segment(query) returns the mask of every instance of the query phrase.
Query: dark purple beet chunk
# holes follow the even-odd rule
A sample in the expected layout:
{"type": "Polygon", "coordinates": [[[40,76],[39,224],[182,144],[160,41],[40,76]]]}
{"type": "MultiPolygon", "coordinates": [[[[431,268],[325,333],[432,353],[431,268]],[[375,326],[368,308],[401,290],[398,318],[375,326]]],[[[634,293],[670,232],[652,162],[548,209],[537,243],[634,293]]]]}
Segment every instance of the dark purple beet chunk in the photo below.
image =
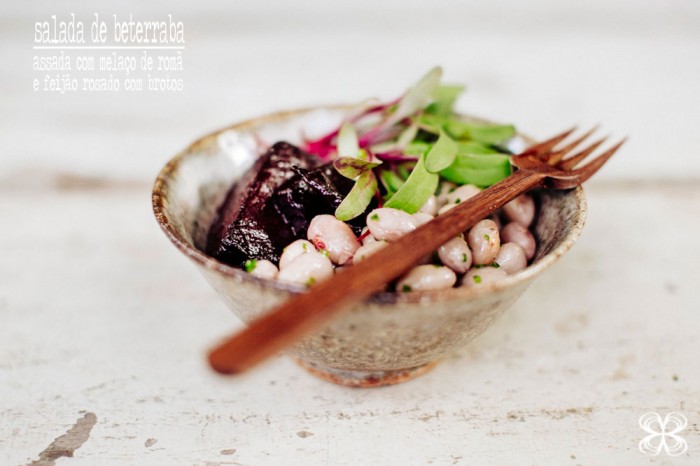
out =
{"type": "Polygon", "coordinates": [[[277,231],[269,226],[277,220],[264,217],[263,213],[266,203],[278,187],[295,175],[292,167],[311,167],[317,162],[315,157],[288,143],[278,142],[267,151],[246,174],[243,178],[230,189],[208,233],[206,252],[221,261],[236,266],[241,266],[248,258],[267,259],[276,262],[279,258],[278,238],[272,237],[277,231]]]}
{"type": "MultiPolygon", "coordinates": [[[[313,168],[316,158],[287,143],[276,143],[235,187],[230,190],[216,220],[210,228],[206,251],[221,261],[234,266],[242,266],[247,259],[265,259],[277,263],[284,247],[297,239],[305,239],[308,227],[313,217],[322,214],[332,214],[353,186],[354,182],[342,176],[329,164],[313,168]]],[[[349,225],[359,234],[364,223],[364,216],[360,216],[349,225]]]]}
{"type": "MultiPolygon", "coordinates": [[[[291,237],[282,247],[295,239],[306,238],[306,233],[311,220],[317,215],[326,214],[333,214],[340,203],[354,185],[353,181],[340,175],[330,163],[310,170],[295,168],[296,175],[287,181],[276,191],[268,202],[266,210],[267,215],[277,217],[283,222],[291,237]]],[[[358,235],[362,227],[358,224],[354,229],[358,235]]],[[[360,222],[364,219],[358,218],[360,222]]]]}

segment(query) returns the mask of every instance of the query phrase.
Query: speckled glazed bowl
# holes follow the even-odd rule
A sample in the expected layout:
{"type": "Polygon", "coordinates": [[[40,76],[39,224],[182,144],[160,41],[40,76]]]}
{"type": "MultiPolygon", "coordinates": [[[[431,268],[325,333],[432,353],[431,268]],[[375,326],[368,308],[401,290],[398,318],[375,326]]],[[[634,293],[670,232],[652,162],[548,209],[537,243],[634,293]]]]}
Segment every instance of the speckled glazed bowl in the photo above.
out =
{"type": "MultiPolygon", "coordinates": [[[[472,340],[492,324],[497,317],[519,297],[533,280],[571,247],[579,235],[584,223],[586,206],[581,188],[568,191],[543,191],[536,193],[538,213],[533,230],[538,242],[537,254],[528,268],[497,283],[469,289],[457,288],[436,292],[408,293],[381,293],[349,310],[290,349],[291,353],[301,365],[317,376],[344,385],[367,387],[401,382],[423,373],[448,353],[472,340]]],[[[228,189],[253,163],[260,153],[260,143],[270,144],[280,140],[299,144],[302,136],[313,137],[323,134],[338,126],[345,111],[342,107],[325,107],[277,113],[239,123],[201,138],[172,159],[160,172],[153,188],[153,206],[157,220],[165,233],[181,252],[191,259],[230,308],[245,322],[249,322],[295,293],[305,292],[303,288],[274,281],[260,279],[217,261],[203,252],[207,231],[228,189]]]]}

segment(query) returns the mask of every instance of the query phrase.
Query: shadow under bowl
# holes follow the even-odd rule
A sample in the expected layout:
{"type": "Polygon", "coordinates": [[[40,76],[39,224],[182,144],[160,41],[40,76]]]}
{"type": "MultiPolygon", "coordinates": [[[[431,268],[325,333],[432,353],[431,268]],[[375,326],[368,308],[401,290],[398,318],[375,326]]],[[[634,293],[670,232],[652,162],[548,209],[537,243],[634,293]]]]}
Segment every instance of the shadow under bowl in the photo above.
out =
{"type": "MultiPolygon", "coordinates": [[[[516,300],[533,280],[567,251],[577,239],[585,221],[586,205],[582,188],[567,191],[541,190],[534,192],[539,210],[532,229],[537,241],[537,252],[529,267],[498,282],[475,288],[455,288],[434,292],[404,293],[382,292],[353,307],[324,327],[309,335],[289,350],[300,365],[319,377],[343,385],[365,387],[384,385],[405,381],[423,373],[443,357],[472,340],[492,324],[498,316],[516,300]]],[[[203,252],[208,230],[230,186],[238,180],[260,155],[260,141],[270,144],[280,140],[299,145],[303,136],[311,138],[327,133],[339,125],[346,111],[346,107],[320,107],[308,109],[275,113],[236,124],[202,137],[176,156],[162,169],[155,182],[152,198],[155,215],[163,231],[182,253],[189,257],[234,313],[248,323],[295,294],[305,292],[303,287],[258,278],[216,260],[203,252]]]]}

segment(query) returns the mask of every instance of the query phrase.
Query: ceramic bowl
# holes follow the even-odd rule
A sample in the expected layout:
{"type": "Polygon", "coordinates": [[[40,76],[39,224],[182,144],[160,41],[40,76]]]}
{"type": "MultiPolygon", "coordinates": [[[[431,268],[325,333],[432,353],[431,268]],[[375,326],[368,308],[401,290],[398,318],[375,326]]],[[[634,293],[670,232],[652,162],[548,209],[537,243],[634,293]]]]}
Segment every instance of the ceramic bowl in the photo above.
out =
{"type": "MultiPolygon", "coordinates": [[[[401,382],[421,374],[446,355],[474,339],[493,323],[497,317],[519,297],[533,280],[566,252],[576,240],[584,224],[586,207],[582,189],[565,191],[539,191],[535,193],[538,211],[533,229],[538,245],[536,256],[528,268],[497,283],[475,288],[457,288],[436,292],[406,293],[381,292],[351,309],[289,349],[289,353],[304,367],[317,376],[344,385],[368,387],[401,382]]],[[[303,138],[321,135],[337,127],[346,111],[343,107],[323,107],[272,114],[242,122],[202,137],[173,158],[160,172],[154,186],[152,199],[155,216],[163,231],[181,252],[192,261],[235,314],[245,322],[249,322],[294,294],[304,292],[301,287],[254,277],[239,269],[223,264],[203,252],[207,231],[227,191],[253,163],[260,154],[260,143],[270,144],[282,140],[299,144],[303,138]]]]}

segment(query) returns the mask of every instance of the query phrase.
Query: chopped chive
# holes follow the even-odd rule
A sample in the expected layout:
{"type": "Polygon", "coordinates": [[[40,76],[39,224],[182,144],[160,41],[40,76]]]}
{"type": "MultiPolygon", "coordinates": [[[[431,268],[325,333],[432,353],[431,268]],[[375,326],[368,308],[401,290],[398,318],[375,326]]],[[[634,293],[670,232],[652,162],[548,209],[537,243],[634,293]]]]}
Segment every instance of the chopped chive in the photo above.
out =
{"type": "Polygon", "coordinates": [[[412,290],[411,286],[406,284],[405,283],[402,287],[402,291],[405,292],[411,292],[412,290]]]}
{"type": "Polygon", "coordinates": [[[460,198],[456,198],[454,203],[457,204],[461,203],[461,199],[460,198]]]}
{"type": "Polygon", "coordinates": [[[306,283],[306,286],[309,287],[313,285],[316,281],[315,277],[311,276],[306,283]]]}
{"type": "Polygon", "coordinates": [[[468,257],[466,253],[463,253],[462,256],[462,262],[468,262],[468,257]]]}
{"type": "Polygon", "coordinates": [[[329,257],[329,253],[328,250],[324,249],[323,249],[319,251],[321,254],[327,257],[329,257]]]}
{"type": "Polygon", "coordinates": [[[251,273],[255,268],[257,264],[257,260],[255,259],[249,259],[245,261],[244,266],[245,269],[247,273],[251,273]]]}
{"type": "Polygon", "coordinates": [[[306,243],[302,243],[302,250],[305,251],[307,250],[308,244],[306,243]]]}
{"type": "Polygon", "coordinates": [[[485,240],[490,241],[491,239],[489,235],[488,234],[484,234],[483,237],[485,240]]]}
{"type": "Polygon", "coordinates": [[[473,278],[474,282],[477,283],[481,283],[482,280],[480,276],[478,275],[474,275],[473,278]]]}
{"type": "Polygon", "coordinates": [[[494,268],[499,268],[500,266],[501,265],[496,262],[494,262],[489,265],[494,268]]]}
{"type": "Polygon", "coordinates": [[[375,213],[370,216],[370,219],[375,221],[379,221],[379,217],[378,214],[375,213]]]}

